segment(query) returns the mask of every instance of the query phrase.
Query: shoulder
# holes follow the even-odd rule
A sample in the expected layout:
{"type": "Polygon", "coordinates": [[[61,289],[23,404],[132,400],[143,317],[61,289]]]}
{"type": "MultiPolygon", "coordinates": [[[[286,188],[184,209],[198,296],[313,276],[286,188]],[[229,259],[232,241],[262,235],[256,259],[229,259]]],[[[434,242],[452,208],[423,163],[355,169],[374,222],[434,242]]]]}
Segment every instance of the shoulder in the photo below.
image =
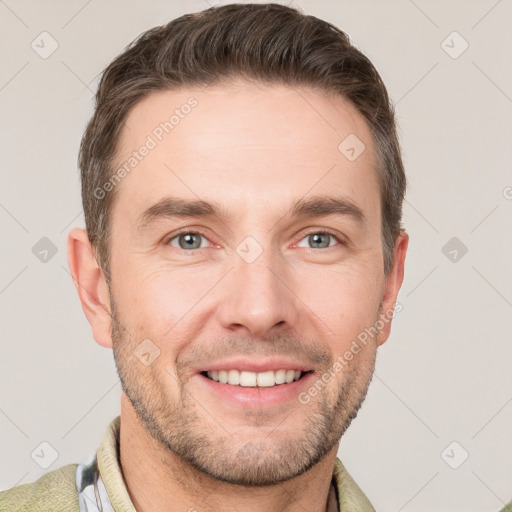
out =
{"type": "Polygon", "coordinates": [[[79,512],[78,497],[75,482],[75,473],[77,464],[70,464],[49,472],[40,477],[37,481],[11,488],[0,493],[0,512],[51,512],[79,512]]]}

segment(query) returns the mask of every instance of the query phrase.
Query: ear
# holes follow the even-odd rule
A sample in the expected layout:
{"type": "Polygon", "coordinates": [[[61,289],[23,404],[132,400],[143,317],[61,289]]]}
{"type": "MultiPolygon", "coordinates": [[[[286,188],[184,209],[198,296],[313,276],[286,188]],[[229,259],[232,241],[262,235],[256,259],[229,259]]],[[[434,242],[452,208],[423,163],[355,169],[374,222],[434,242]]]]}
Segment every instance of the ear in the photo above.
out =
{"type": "MultiPolygon", "coordinates": [[[[408,245],[409,237],[405,230],[401,230],[396,240],[393,252],[393,262],[391,270],[385,280],[382,296],[381,305],[381,321],[384,325],[377,336],[377,344],[380,346],[387,340],[390,334],[392,320],[394,313],[396,300],[404,278],[404,268],[406,253],[408,245]]],[[[395,311],[400,311],[399,305],[395,311]]]]}
{"type": "Polygon", "coordinates": [[[112,348],[110,302],[107,283],[103,272],[96,261],[93,250],[86,231],[79,228],[74,228],[69,232],[67,241],[68,263],[72,277],[80,299],[83,310],[91,326],[94,338],[99,345],[108,348],[112,348]]]}

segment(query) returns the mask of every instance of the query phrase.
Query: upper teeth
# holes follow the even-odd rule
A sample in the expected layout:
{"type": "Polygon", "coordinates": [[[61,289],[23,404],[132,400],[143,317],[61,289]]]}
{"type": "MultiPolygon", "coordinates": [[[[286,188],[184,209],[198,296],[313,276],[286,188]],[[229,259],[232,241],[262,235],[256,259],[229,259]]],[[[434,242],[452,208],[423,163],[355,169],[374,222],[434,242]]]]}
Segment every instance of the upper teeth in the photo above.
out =
{"type": "Polygon", "coordinates": [[[206,372],[209,378],[224,384],[239,385],[245,387],[269,387],[280,384],[289,383],[300,378],[302,372],[297,370],[285,370],[269,371],[258,373],[247,371],[240,371],[234,369],[230,370],[210,371],[206,372]]]}

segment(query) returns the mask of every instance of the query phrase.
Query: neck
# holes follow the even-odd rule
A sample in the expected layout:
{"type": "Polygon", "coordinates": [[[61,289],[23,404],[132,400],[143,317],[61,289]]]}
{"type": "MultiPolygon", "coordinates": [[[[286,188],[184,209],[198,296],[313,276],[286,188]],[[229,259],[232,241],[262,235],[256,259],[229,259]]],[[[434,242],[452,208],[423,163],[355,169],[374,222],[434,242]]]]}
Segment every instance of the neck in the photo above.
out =
{"type": "Polygon", "coordinates": [[[290,480],[272,486],[260,487],[246,487],[217,480],[198,470],[169,450],[151,436],[143,426],[126,396],[123,392],[121,403],[120,452],[120,463],[127,489],[133,504],[138,512],[169,512],[179,510],[209,510],[213,512],[243,510],[247,512],[325,512],[327,508],[328,497],[338,445],[334,446],[321,461],[305,473],[290,480]]]}

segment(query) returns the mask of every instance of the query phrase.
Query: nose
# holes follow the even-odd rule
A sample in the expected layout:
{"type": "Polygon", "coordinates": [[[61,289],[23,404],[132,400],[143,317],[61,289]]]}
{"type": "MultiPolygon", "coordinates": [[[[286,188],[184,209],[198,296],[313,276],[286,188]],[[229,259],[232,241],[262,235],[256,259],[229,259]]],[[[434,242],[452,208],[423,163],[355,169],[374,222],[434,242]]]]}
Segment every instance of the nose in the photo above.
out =
{"type": "Polygon", "coordinates": [[[277,329],[284,331],[296,327],[299,304],[298,299],[293,292],[293,284],[289,282],[291,277],[287,274],[284,261],[278,261],[278,257],[271,254],[271,250],[267,249],[254,262],[249,263],[235,254],[234,267],[230,273],[217,309],[218,318],[223,328],[230,331],[261,338],[270,335],[277,329]]]}

